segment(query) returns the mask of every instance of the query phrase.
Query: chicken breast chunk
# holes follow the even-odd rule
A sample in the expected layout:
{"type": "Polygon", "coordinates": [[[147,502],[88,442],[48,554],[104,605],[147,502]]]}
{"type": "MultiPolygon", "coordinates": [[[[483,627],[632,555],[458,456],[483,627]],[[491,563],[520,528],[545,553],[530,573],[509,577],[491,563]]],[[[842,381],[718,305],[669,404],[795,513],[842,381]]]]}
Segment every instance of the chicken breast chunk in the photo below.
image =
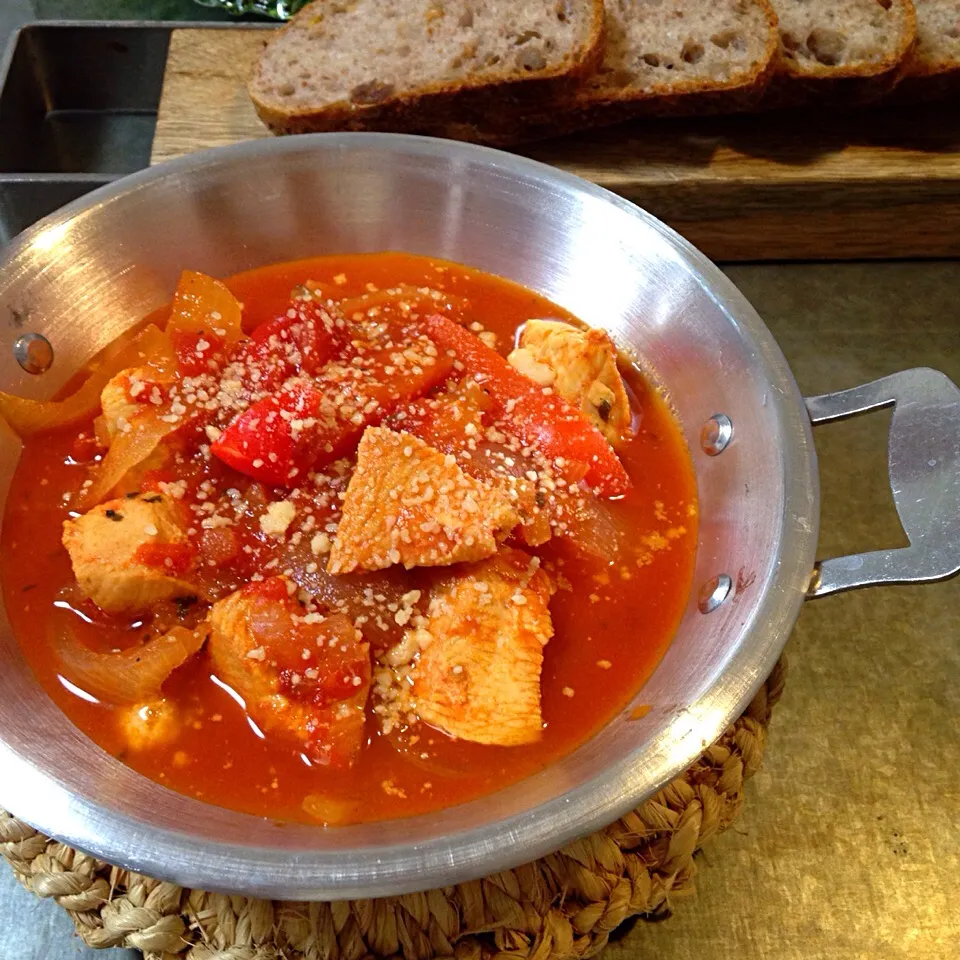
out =
{"type": "Polygon", "coordinates": [[[618,369],[616,348],[607,334],[600,329],[583,329],[561,321],[532,319],[523,326],[518,347],[507,358],[513,367],[542,386],[549,387],[583,413],[603,434],[614,447],[629,434],[631,419],[629,401],[618,369]]]}
{"type": "Polygon", "coordinates": [[[554,587],[536,559],[518,550],[501,550],[494,558],[461,570],[456,578],[433,593],[424,625],[410,632],[421,653],[414,674],[413,695],[420,718],[459,738],[483,744],[514,745],[535,742],[541,735],[540,679],[544,647],[554,633],[548,605],[554,587]]]}
{"type": "Polygon", "coordinates": [[[145,613],[157,602],[197,594],[190,578],[196,563],[194,550],[188,541],[177,503],[163,494],[148,493],[112,500],[101,504],[78,518],[64,521],[62,541],[70,556],[75,577],[82,592],[107,613],[145,613]]]}
{"type": "Polygon", "coordinates": [[[158,405],[162,397],[166,396],[165,387],[172,383],[172,378],[149,366],[125,369],[112,378],[104,387],[101,393],[102,424],[106,434],[106,439],[111,439],[119,432],[128,429],[131,421],[139,414],[151,409],[150,397],[153,393],[158,405]]]}
{"type": "Polygon", "coordinates": [[[521,520],[504,486],[466,476],[452,454],[444,454],[413,435],[379,427],[366,429],[359,446],[357,466],[347,489],[341,518],[327,568],[334,575],[360,570],[379,570],[401,562],[407,569],[417,566],[440,566],[483,559],[495,553],[498,544],[521,520]]]}
{"type": "Polygon", "coordinates": [[[369,647],[348,617],[338,614],[325,617],[305,611],[290,592],[291,583],[280,576],[265,581],[252,583],[213,605],[208,618],[212,629],[208,647],[218,677],[243,698],[248,714],[267,736],[279,737],[296,746],[314,764],[341,768],[350,767],[362,747],[366,704],[371,678],[369,647]]]}

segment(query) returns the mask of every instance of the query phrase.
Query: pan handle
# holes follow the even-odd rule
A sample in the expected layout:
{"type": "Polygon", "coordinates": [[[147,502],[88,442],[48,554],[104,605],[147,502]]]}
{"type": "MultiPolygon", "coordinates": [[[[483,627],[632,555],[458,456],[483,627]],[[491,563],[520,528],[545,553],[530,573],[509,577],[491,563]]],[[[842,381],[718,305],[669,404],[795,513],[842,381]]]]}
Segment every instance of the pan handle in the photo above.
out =
{"type": "Polygon", "coordinates": [[[960,572],[960,390],[945,374],[929,368],[908,369],[855,388],[805,399],[805,403],[813,426],[893,406],[888,449],[889,479],[895,505],[909,542],[909,547],[849,555],[817,562],[806,596],[814,598],[845,590],[875,585],[927,582],[945,579],[960,572]]]}

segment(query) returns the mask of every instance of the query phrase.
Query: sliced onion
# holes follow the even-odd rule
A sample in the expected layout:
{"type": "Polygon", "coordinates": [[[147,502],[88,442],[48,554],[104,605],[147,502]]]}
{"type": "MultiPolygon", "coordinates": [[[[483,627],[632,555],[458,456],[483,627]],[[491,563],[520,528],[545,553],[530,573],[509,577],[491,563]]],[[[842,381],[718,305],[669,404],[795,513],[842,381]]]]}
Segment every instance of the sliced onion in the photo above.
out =
{"type": "Polygon", "coordinates": [[[177,357],[172,343],[168,335],[153,323],[144,327],[132,340],[126,341],[123,337],[117,345],[115,354],[112,346],[108,347],[103,359],[97,366],[96,371],[98,375],[103,375],[104,384],[115,375],[128,368],[149,365],[162,373],[171,374],[177,370],[177,357]]]}
{"type": "Polygon", "coordinates": [[[179,418],[173,423],[166,422],[152,409],[130,420],[130,430],[115,435],[108,452],[94,475],[92,485],[82,492],[75,505],[76,510],[85,510],[103,501],[128,472],[147,460],[154,452],[165,437],[183,425],[179,418]]]}
{"type": "Polygon", "coordinates": [[[509,476],[518,479],[523,478],[530,467],[529,462],[505,444],[492,442],[482,437],[473,444],[460,451],[462,455],[460,459],[461,464],[466,471],[477,478],[495,481],[509,476]]]}
{"type": "Polygon", "coordinates": [[[617,514],[615,506],[591,496],[564,499],[565,510],[561,527],[562,536],[569,540],[573,546],[590,555],[603,560],[610,560],[617,552],[624,541],[627,531],[626,525],[617,514]]]}
{"type": "Polygon", "coordinates": [[[164,332],[151,323],[132,339],[122,337],[109,346],[99,359],[91,364],[92,372],[78,389],[64,400],[40,401],[0,393],[0,414],[21,438],[75,424],[94,417],[100,410],[100,396],[105,384],[123,369],[148,364],[163,372],[173,369],[175,357],[171,342],[164,332]]]}
{"type": "Polygon", "coordinates": [[[222,282],[204,274],[192,271],[183,271],[179,280],[166,329],[168,333],[175,331],[198,333],[211,330],[228,343],[236,342],[244,337],[242,329],[242,309],[239,302],[222,282]]]}
{"type": "Polygon", "coordinates": [[[193,631],[181,626],[174,626],[166,633],[145,643],[117,653],[104,653],[93,651],[81,643],[68,625],[59,623],[53,630],[52,643],[69,680],[94,696],[114,704],[133,704],[158,699],[162,685],[172,672],[201,649],[209,633],[203,624],[193,631]]]}
{"type": "Polygon", "coordinates": [[[342,612],[355,622],[358,617],[367,617],[361,628],[366,640],[379,650],[398,643],[407,627],[396,622],[393,612],[386,609],[389,605],[403,606],[402,598],[423,582],[415,573],[396,566],[378,572],[341,575],[330,574],[325,570],[326,557],[313,555],[309,546],[309,537],[304,537],[299,544],[288,544],[286,554],[280,561],[280,569],[289,570],[291,579],[319,603],[334,611],[342,612]],[[383,597],[371,603],[371,597],[383,597]]]}
{"type": "Polygon", "coordinates": [[[105,449],[109,447],[112,439],[112,435],[106,417],[101,414],[94,419],[94,435],[100,447],[105,449]]]}

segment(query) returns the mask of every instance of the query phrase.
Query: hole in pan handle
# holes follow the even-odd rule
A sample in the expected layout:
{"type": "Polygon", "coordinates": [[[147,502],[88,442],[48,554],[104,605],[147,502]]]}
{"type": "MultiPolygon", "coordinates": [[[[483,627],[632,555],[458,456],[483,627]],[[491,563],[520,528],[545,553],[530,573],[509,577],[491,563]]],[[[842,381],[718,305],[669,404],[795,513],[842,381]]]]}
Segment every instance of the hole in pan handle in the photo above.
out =
{"type": "Polygon", "coordinates": [[[889,480],[897,512],[909,541],[909,547],[850,555],[818,561],[807,595],[811,599],[844,590],[875,585],[929,582],[946,579],[960,572],[960,390],[945,374],[929,368],[908,369],[855,388],[805,399],[813,426],[893,406],[888,445],[889,480]]]}

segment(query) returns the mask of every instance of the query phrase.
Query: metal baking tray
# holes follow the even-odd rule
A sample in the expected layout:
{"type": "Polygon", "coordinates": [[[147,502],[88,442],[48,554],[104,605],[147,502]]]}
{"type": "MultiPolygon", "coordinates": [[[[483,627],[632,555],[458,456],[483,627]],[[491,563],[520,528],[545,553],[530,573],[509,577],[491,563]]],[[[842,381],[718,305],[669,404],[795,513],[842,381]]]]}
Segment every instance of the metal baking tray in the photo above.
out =
{"type": "Polygon", "coordinates": [[[24,25],[12,36],[0,65],[0,245],[38,219],[87,192],[149,164],[171,31],[178,28],[234,29],[242,24],[126,21],[48,21],[24,25]]]}

